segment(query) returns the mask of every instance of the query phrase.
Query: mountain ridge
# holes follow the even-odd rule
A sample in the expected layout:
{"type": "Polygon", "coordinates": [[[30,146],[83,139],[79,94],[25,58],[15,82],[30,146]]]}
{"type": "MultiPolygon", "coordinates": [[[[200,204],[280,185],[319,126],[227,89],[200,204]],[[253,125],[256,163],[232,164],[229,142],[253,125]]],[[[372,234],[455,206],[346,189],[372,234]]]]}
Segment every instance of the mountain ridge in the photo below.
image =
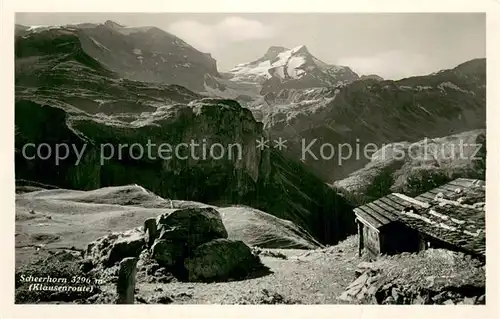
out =
{"type": "Polygon", "coordinates": [[[78,36],[84,51],[109,69],[124,78],[146,82],[181,85],[193,91],[200,92],[205,90],[205,80],[220,77],[215,60],[208,54],[197,50],[178,37],[156,27],[126,27],[111,21],[98,24],[82,24],[59,26],[44,26],[34,27],[16,26],[16,38],[43,38],[46,32],[72,33],[78,36]]]}

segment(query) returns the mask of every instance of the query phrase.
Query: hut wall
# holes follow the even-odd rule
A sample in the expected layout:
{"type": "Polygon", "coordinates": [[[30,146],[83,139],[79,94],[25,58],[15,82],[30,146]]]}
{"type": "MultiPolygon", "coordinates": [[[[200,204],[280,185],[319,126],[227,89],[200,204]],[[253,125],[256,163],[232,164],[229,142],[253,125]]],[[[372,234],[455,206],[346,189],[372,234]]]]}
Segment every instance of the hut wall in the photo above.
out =
{"type": "Polygon", "coordinates": [[[362,228],[363,246],[370,255],[376,256],[380,254],[381,252],[380,245],[379,232],[375,229],[369,226],[365,225],[362,228]]]}
{"type": "Polygon", "coordinates": [[[418,252],[421,248],[421,243],[422,241],[419,232],[406,226],[402,223],[394,222],[382,228],[379,235],[380,241],[381,253],[386,254],[394,254],[404,252],[418,252]]]}

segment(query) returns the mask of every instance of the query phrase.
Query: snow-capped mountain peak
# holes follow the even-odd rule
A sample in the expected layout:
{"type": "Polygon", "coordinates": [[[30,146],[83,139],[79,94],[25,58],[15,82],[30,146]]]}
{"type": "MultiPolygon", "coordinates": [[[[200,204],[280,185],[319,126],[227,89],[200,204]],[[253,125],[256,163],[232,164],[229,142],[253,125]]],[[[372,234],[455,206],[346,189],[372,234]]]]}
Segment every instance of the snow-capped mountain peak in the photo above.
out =
{"type": "Polygon", "coordinates": [[[262,83],[274,76],[281,78],[299,78],[306,72],[301,67],[305,64],[306,60],[303,55],[310,55],[305,45],[301,45],[291,49],[279,46],[273,46],[268,49],[264,56],[259,59],[252,62],[239,64],[228,72],[232,75],[232,81],[262,83]]]}
{"type": "Polygon", "coordinates": [[[347,67],[328,64],[313,56],[305,45],[300,45],[291,49],[280,46],[271,46],[261,58],[252,62],[240,64],[233,68],[228,73],[233,82],[262,84],[264,88],[268,88],[273,87],[273,91],[280,88],[286,82],[285,86],[291,84],[293,88],[307,88],[336,85],[354,81],[359,78],[357,74],[347,67]]]}
{"type": "Polygon", "coordinates": [[[111,20],[108,20],[103,24],[111,28],[122,28],[125,26],[118,24],[120,23],[115,22],[111,20]]]}
{"type": "Polygon", "coordinates": [[[134,33],[141,32],[148,32],[148,31],[156,28],[157,27],[149,26],[141,26],[137,27],[133,26],[127,26],[121,25],[113,21],[109,20],[104,23],[104,26],[106,26],[122,34],[127,35],[134,33]]]}
{"type": "Polygon", "coordinates": [[[302,45],[298,46],[292,49],[292,54],[299,53],[310,54],[306,46],[305,45],[302,45]]]}

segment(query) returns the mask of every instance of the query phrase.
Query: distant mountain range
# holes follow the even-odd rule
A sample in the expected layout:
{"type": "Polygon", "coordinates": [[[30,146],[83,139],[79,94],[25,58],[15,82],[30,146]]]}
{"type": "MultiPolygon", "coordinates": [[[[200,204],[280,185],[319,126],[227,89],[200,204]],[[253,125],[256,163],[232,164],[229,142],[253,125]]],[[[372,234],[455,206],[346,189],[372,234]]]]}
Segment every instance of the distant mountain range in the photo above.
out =
{"type": "Polygon", "coordinates": [[[340,85],[357,80],[359,76],[348,67],[327,64],[314,57],[304,45],[291,49],[275,46],[270,47],[263,57],[255,61],[238,65],[228,72],[220,74],[217,68],[217,64],[210,54],[201,52],[176,36],[156,27],[127,27],[111,21],[100,24],[92,23],[58,26],[30,26],[16,25],[16,35],[28,39],[39,38],[40,34],[48,31],[54,34],[71,33],[77,35],[84,52],[121,77],[131,80],[181,85],[195,92],[207,95],[234,98],[242,97],[243,101],[271,92],[276,93],[285,88],[304,89],[309,88],[340,85]]]}

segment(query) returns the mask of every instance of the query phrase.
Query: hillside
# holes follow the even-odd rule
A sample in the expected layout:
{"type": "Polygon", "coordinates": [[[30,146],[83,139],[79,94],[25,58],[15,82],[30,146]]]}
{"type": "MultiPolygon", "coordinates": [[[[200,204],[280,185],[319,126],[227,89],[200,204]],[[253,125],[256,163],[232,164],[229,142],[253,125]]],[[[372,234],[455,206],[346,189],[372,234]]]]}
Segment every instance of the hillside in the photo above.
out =
{"type": "Polygon", "coordinates": [[[334,188],[350,195],[363,202],[368,202],[393,192],[403,193],[412,196],[416,196],[459,177],[475,178],[485,180],[486,130],[475,130],[444,137],[420,141],[413,143],[404,142],[388,144],[382,149],[373,154],[371,160],[365,167],[350,174],[347,178],[334,182],[334,188]]]}

